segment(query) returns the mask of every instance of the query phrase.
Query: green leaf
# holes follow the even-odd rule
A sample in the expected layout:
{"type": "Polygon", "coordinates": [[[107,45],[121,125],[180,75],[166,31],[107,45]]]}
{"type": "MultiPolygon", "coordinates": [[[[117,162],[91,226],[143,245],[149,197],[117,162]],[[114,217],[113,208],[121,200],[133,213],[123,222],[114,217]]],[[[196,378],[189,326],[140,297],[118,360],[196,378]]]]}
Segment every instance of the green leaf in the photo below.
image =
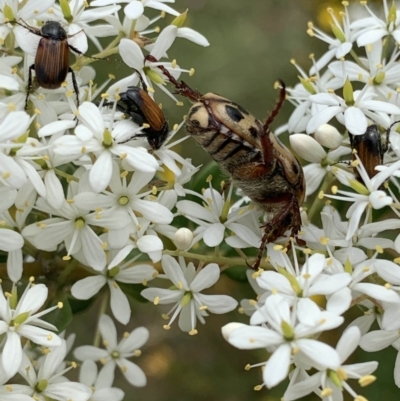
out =
{"type": "Polygon", "coordinates": [[[58,331],[61,332],[65,330],[71,323],[73,315],[69,300],[65,294],[61,299],[58,296],[56,301],[54,301],[52,306],[59,302],[63,302],[63,307],[60,309],[58,308],[43,317],[43,319],[57,327],[58,331]]]}
{"type": "Polygon", "coordinates": [[[248,282],[247,276],[246,274],[247,268],[248,270],[247,266],[242,265],[240,266],[233,266],[225,270],[221,273],[226,275],[230,278],[235,281],[242,282],[248,282]]]}
{"type": "Polygon", "coordinates": [[[121,289],[124,293],[126,295],[132,300],[144,303],[149,302],[139,294],[147,287],[141,284],[134,284],[118,283],[121,289]]]}
{"type": "Polygon", "coordinates": [[[87,300],[80,300],[75,298],[71,296],[68,299],[69,304],[72,311],[72,314],[75,314],[83,312],[89,308],[93,303],[95,301],[95,297],[93,297],[87,300]]]}

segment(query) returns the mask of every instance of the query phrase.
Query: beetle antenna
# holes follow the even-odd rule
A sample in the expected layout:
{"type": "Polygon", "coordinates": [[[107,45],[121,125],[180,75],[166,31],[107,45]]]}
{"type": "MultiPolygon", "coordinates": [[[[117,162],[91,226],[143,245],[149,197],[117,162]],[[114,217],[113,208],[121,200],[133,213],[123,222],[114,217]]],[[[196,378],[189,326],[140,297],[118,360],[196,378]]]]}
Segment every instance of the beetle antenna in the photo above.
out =
{"type": "Polygon", "coordinates": [[[279,82],[281,87],[280,92],[279,98],[274,108],[270,114],[264,125],[264,132],[268,132],[270,131],[269,127],[272,123],[279,112],[283,104],[286,97],[286,87],[283,81],[279,79],[278,82],[279,82]]]}
{"type": "Polygon", "coordinates": [[[41,36],[40,31],[40,29],[32,26],[30,25],[22,19],[20,17],[19,21],[14,20],[12,21],[6,21],[6,23],[16,24],[21,26],[28,30],[32,33],[36,35],[41,36]],[[22,22],[19,22],[20,21],[22,22]]]}

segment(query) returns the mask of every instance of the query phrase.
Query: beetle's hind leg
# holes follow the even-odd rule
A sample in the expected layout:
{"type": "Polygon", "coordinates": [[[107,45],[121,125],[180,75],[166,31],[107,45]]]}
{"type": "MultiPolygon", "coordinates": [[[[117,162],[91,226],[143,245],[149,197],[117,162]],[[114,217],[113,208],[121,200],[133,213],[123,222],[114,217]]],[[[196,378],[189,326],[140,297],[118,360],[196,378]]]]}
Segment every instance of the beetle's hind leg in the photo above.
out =
{"type": "Polygon", "coordinates": [[[297,198],[292,194],[285,200],[280,199],[280,207],[271,220],[262,226],[264,229],[264,233],[261,239],[261,242],[256,260],[253,265],[247,265],[251,268],[255,270],[259,268],[266,244],[274,241],[285,233],[290,226],[291,228],[291,236],[295,237],[301,227],[301,218],[299,206],[297,198]]]}

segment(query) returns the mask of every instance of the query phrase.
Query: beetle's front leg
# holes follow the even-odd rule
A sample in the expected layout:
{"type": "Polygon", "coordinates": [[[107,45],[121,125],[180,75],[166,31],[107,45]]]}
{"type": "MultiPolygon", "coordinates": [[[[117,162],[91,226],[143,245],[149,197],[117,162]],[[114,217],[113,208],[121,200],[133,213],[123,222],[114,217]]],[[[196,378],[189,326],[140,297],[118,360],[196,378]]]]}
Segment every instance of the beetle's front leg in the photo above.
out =
{"type": "Polygon", "coordinates": [[[295,236],[301,228],[301,218],[298,200],[296,196],[292,194],[287,194],[284,199],[280,198],[275,200],[268,200],[268,205],[271,207],[276,202],[277,209],[272,219],[263,226],[264,231],[256,261],[251,267],[253,269],[258,269],[261,261],[266,244],[270,242],[274,242],[276,239],[284,234],[288,227],[291,227],[291,236],[295,236]]]}
{"type": "Polygon", "coordinates": [[[272,132],[271,134],[270,126],[279,112],[283,104],[286,97],[286,89],[285,85],[283,81],[279,80],[281,86],[279,99],[274,108],[267,119],[263,127],[263,131],[258,133],[258,137],[260,142],[263,155],[263,158],[267,173],[271,172],[271,169],[275,166],[275,162],[274,145],[271,139],[272,132]]]}
{"type": "Polygon", "coordinates": [[[75,74],[71,67],[69,67],[68,70],[71,74],[72,78],[72,82],[74,90],[76,95],[77,106],[78,108],[80,103],[79,100],[79,90],[78,85],[77,83],[75,74]]]}

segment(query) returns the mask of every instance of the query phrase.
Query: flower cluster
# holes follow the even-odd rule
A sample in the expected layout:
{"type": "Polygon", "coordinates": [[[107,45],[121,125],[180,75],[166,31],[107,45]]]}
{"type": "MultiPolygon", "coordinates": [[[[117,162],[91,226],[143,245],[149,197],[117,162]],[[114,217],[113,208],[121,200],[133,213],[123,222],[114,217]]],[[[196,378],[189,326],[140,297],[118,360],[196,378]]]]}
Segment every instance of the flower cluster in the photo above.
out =
{"type": "MultiPolygon", "coordinates": [[[[289,377],[289,384],[282,399],[288,401],[314,393],[327,400],[341,399],[345,390],[354,399],[363,399],[348,383],[348,379],[357,379],[362,388],[373,382],[377,361],[347,365],[343,364],[358,346],[369,352],[378,351],[391,345],[398,351],[400,321],[399,316],[400,296],[399,219],[398,180],[400,165],[399,140],[400,102],[398,91],[400,81],[399,66],[399,41],[400,11],[393,2],[390,6],[383,0],[383,12],[371,10],[366,3],[352,7],[344,0],[339,16],[330,8],[332,37],[309,22],[308,34],[328,44],[328,51],[316,61],[310,56],[313,63],[308,73],[293,61],[299,73],[299,84],[289,90],[289,99],[295,108],[286,126],[292,148],[301,158],[309,162],[304,168],[308,200],[320,188],[319,194],[308,209],[303,211],[303,227],[299,236],[306,246],[299,246],[294,240],[290,249],[276,244],[267,244],[268,261],[274,270],[253,272],[250,279],[258,295],[257,300],[242,300],[242,310],[250,316],[250,325],[229,323],[221,331],[228,342],[241,349],[266,348],[271,355],[267,361],[254,366],[263,366],[263,384],[255,388],[272,387],[289,377]],[[343,314],[356,305],[366,313],[353,321],[345,331],[335,348],[317,339],[321,332],[339,327],[343,322],[343,314]],[[368,332],[375,320],[381,329],[368,332]],[[324,206],[320,203],[324,197],[328,199],[324,206]]],[[[400,373],[394,367],[394,382],[400,387],[400,373]]]]}
{"type": "MultiPolygon", "coordinates": [[[[198,323],[205,324],[208,313],[221,314],[233,311],[239,304],[232,296],[214,293],[221,271],[233,266],[247,266],[257,252],[267,255],[258,271],[248,270],[248,279],[258,296],[256,300],[242,300],[240,310],[250,316],[249,325],[231,322],[222,328],[223,337],[233,346],[244,349],[265,348],[270,354],[269,360],[253,366],[263,366],[263,384],[255,388],[272,387],[289,379],[283,400],[293,400],[314,392],[324,399],[340,399],[344,391],[361,400],[347,380],[356,378],[363,387],[374,381],[375,361],[346,365],[346,360],[358,346],[367,351],[376,351],[392,345],[398,351],[400,339],[400,247],[399,220],[400,123],[399,72],[400,10],[383,0],[383,16],[361,3],[364,14],[344,3],[339,20],[332,9],[332,37],[309,23],[308,34],[327,43],[330,49],[312,65],[307,74],[299,65],[300,83],[287,91],[295,108],[286,126],[293,151],[308,163],[304,168],[308,208],[301,209],[302,227],[296,238],[281,237],[259,250],[275,206],[260,209],[240,193],[234,193],[234,182],[214,189],[212,176],[195,189],[192,178],[200,169],[175,149],[185,139],[173,139],[185,121],[170,128],[155,98],[163,91],[176,105],[182,105],[175,92],[183,73],[193,75],[194,69],[180,67],[174,57],[174,40],[186,39],[205,48],[209,43],[203,35],[185,26],[187,13],[180,13],[161,0],[120,1],[96,0],[88,4],[82,0],[31,0],[0,5],[0,215],[0,248],[7,256],[3,285],[11,288],[0,292],[0,332],[4,337],[1,350],[1,393],[5,400],[74,400],[105,399],[122,400],[125,392],[112,386],[117,365],[131,386],[146,386],[146,373],[132,361],[151,334],[144,326],[125,333],[119,344],[113,318],[125,326],[133,320],[129,294],[149,300],[148,307],[173,305],[163,316],[168,322],[163,327],[169,331],[175,325],[191,336],[198,334],[198,323]],[[95,297],[104,299],[94,346],[80,346],[72,352],[81,363],[80,382],[69,382],[66,373],[77,364],[63,362],[74,341],[56,333],[60,328],[40,318],[48,313],[59,314],[64,305],[55,298],[63,291],[82,301],[95,297]],[[117,54],[133,72],[117,81],[97,82],[95,66],[117,54]],[[344,330],[335,348],[319,338],[321,333],[341,327],[344,313],[356,306],[366,312],[344,330]],[[27,385],[14,385],[15,374],[21,375],[27,385]],[[99,52],[87,56],[89,40],[99,52]],[[33,264],[38,272],[37,285],[30,273],[33,264]],[[68,61],[69,50],[76,54],[74,64],[68,61]],[[161,13],[150,20],[148,10],[161,13]],[[368,331],[376,320],[380,330],[368,331]],[[163,30],[155,25],[163,17],[163,30]],[[103,314],[108,306],[113,317],[103,314]]],[[[244,135],[237,120],[229,129],[221,123],[220,129],[260,157],[261,141],[244,135]]],[[[274,155],[271,177],[290,182],[284,154],[274,155]]],[[[400,370],[394,369],[394,381],[400,388],[400,370]]],[[[271,141],[280,151],[279,140],[271,141]]]]}

